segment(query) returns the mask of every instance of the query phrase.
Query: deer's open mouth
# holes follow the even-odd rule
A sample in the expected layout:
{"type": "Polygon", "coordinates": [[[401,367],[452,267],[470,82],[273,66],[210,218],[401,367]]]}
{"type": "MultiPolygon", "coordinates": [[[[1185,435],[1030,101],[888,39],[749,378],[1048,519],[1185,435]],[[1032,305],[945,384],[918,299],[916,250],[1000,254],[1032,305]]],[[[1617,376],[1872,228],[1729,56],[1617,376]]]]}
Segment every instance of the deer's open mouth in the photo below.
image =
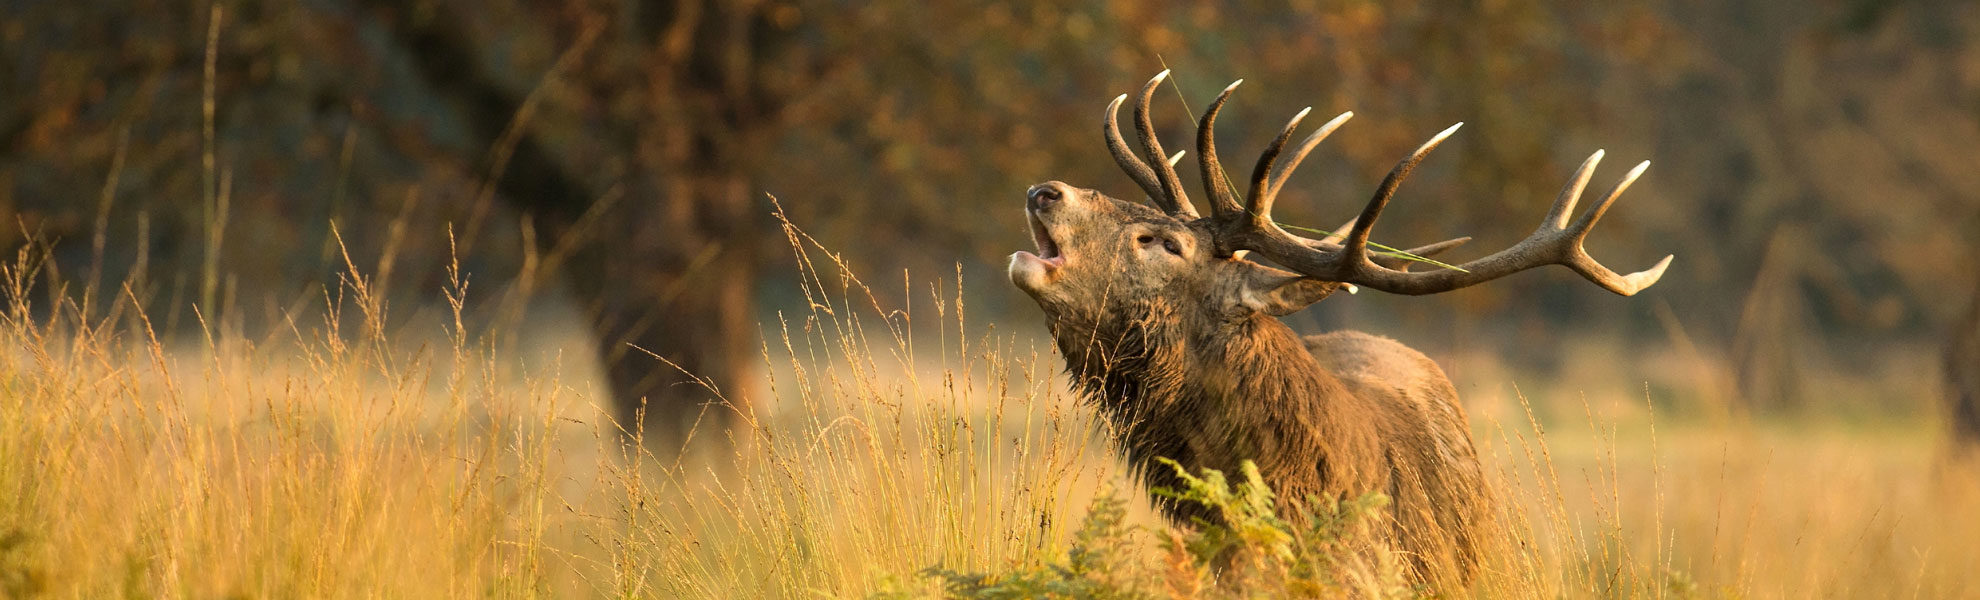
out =
{"type": "Polygon", "coordinates": [[[1058,244],[1053,238],[1048,228],[1034,210],[1027,210],[1026,213],[1031,233],[1038,250],[1035,256],[1050,268],[1054,269],[1064,266],[1065,257],[1058,244]]]}

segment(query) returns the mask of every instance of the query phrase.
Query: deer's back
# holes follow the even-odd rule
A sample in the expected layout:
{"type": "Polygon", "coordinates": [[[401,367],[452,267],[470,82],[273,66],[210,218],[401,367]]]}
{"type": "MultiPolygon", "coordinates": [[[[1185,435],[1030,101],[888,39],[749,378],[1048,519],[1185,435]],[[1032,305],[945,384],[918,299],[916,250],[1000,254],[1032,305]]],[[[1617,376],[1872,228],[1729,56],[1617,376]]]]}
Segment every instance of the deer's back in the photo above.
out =
{"type": "Polygon", "coordinates": [[[1390,472],[1387,494],[1392,498],[1400,546],[1413,554],[1417,569],[1467,580],[1476,562],[1476,545],[1487,522],[1490,491],[1485,487],[1469,434],[1467,420],[1455,390],[1442,370],[1424,354],[1390,339],[1349,330],[1304,337],[1308,351],[1376,415],[1390,472]]]}

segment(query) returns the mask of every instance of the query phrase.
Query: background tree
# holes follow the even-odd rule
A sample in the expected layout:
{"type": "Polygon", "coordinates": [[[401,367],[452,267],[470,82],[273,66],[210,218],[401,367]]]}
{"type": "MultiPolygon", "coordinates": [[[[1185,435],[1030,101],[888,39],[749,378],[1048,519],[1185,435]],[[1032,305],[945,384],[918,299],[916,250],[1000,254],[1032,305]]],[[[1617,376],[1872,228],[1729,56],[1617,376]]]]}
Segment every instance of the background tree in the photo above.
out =
{"type": "Polygon", "coordinates": [[[792,45],[801,15],[794,5],[768,2],[621,3],[592,6],[513,6],[507,22],[478,23],[480,6],[437,2],[403,14],[382,2],[375,7],[444,103],[465,107],[476,142],[494,150],[484,175],[493,193],[476,196],[467,216],[465,242],[470,251],[483,229],[490,196],[500,196],[547,225],[546,252],[569,253],[564,274],[589,316],[621,422],[630,428],[644,413],[653,415],[646,433],[661,446],[677,445],[697,422],[717,433],[728,428],[737,409],[720,405],[703,381],[721,385],[745,381],[754,343],[755,296],[763,237],[772,229],[751,177],[773,133],[785,127],[789,105],[824,67],[792,45]],[[486,71],[508,36],[533,18],[551,24],[542,33],[566,49],[548,69],[560,89],[506,85],[486,71]],[[545,145],[539,138],[574,131],[584,138],[545,145]],[[549,105],[549,124],[534,124],[540,105],[549,105]]]}
{"type": "Polygon", "coordinates": [[[1972,456],[1980,456],[1980,285],[1977,285],[1963,317],[1951,327],[1944,352],[1943,374],[1945,382],[1946,411],[1950,427],[1950,436],[1956,452],[1972,456]]]}

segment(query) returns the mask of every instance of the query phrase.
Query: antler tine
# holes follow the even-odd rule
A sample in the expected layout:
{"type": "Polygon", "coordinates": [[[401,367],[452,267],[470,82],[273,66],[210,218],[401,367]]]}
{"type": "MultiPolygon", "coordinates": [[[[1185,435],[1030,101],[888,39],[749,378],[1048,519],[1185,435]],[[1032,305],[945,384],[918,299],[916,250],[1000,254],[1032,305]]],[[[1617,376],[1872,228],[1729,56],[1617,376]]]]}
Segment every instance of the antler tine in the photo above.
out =
{"type": "Polygon", "coordinates": [[[1302,141],[1290,158],[1273,173],[1267,195],[1275,198],[1292,173],[1309,153],[1321,142],[1353,116],[1353,111],[1342,113],[1326,123],[1302,141]]]}
{"type": "Polygon", "coordinates": [[[1624,296],[1631,296],[1657,282],[1674,259],[1674,255],[1667,255],[1649,269],[1625,275],[1620,275],[1597,262],[1584,251],[1577,250],[1573,256],[1563,263],[1583,277],[1612,292],[1624,296]]]}
{"type": "Polygon", "coordinates": [[[1568,219],[1572,214],[1575,206],[1592,176],[1593,171],[1605,155],[1605,151],[1598,149],[1587,158],[1577,169],[1563,188],[1541,224],[1543,229],[1561,230],[1566,227],[1568,219]]]}
{"type": "Polygon", "coordinates": [[[1651,268],[1626,275],[1620,275],[1604,266],[1590,256],[1582,244],[1594,225],[1606,211],[1620,196],[1650,165],[1650,161],[1643,161],[1629,172],[1598,202],[1566,229],[1572,248],[1571,254],[1564,264],[1591,281],[1619,295],[1630,296],[1657,282],[1673,260],[1675,255],[1667,255],[1651,268]]]}
{"type": "Polygon", "coordinates": [[[1210,206],[1212,218],[1221,219],[1242,210],[1233,194],[1231,185],[1216,153],[1214,137],[1214,123],[1220,109],[1243,80],[1239,79],[1228,85],[1205,111],[1198,125],[1198,139],[1199,163],[1203,178],[1203,183],[1210,206]]]}
{"type": "Polygon", "coordinates": [[[1108,106],[1104,121],[1104,132],[1110,153],[1122,169],[1151,199],[1155,199],[1159,203],[1163,193],[1154,171],[1131,150],[1121,134],[1118,124],[1118,110],[1127,98],[1126,93],[1116,97],[1108,106]]]}
{"type": "Polygon", "coordinates": [[[1162,148],[1152,123],[1150,107],[1154,93],[1159,86],[1170,74],[1170,70],[1164,70],[1148,81],[1143,87],[1135,112],[1137,130],[1145,153],[1149,160],[1155,162],[1154,171],[1162,193],[1156,200],[1164,211],[1170,215],[1194,218],[1198,215],[1182,188],[1179,177],[1167,159],[1168,155],[1162,148]]]}
{"type": "Polygon", "coordinates": [[[1345,239],[1347,233],[1360,219],[1357,217],[1341,224],[1318,241],[1337,245],[1341,244],[1345,239]]]}
{"type": "MultiPolygon", "coordinates": [[[[1408,249],[1403,254],[1424,258],[1430,257],[1440,254],[1470,241],[1472,237],[1466,236],[1408,249]]],[[[1402,255],[1376,255],[1370,259],[1377,265],[1399,271],[1407,271],[1411,266],[1421,262],[1402,255]]]]}
{"type": "Polygon", "coordinates": [[[1299,124],[1311,112],[1311,107],[1307,107],[1292,117],[1272,143],[1261,155],[1252,173],[1250,190],[1246,208],[1253,220],[1262,223],[1271,223],[1270,213],[1275,199],[1270,192],[1270,175],[1275,162],[1299,124]]]}
{"type": "MultiPolygon", "coordinates": [[[[1471,237],[1465,236],[1412,248],[1395,255],[1385,254],[1373,255],[1370,260],[1378,265],[1405,272],[1411,265],[1421,262],[1412,258],[1427,258],[1447,251],[1470,241],[1471,237]]],[[[1294,237],[1302,240],[1308,247],[1329,252],[1338,252],[1347,233],[1357,222],[1358,218],[1345,222],[1320,239],[1316,240],[1294,237]]]]}
{"type": "Polygon", "coordinates": [[[1350,264],[1359,264],[1365,256],[1367,243],[1373,225],[1402,182],[1427,155],[1464,124],[1460,122],[1437,134],[1423,144],[1409,157],[1398,163],[1386,177],[1359,217],[1344,241],[1343,260],[1350,264]]]}
{"type": "Polygon", "coordinates": [[[1568,230],[1573,233],[1577,240],[1584,239],[1593,226],[1626,189],[1649,167],[1650,162],[1646,160],[1640,163],[1630,171],[1598,202],[1574,222],[1568,230]]]}

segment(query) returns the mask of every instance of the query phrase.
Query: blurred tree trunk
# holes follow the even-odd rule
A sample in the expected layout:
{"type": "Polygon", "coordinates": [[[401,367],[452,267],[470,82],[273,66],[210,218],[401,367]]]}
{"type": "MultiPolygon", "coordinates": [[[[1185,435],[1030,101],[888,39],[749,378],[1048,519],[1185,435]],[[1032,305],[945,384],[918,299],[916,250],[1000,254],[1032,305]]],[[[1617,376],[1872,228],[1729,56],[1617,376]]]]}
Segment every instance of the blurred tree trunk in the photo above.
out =
{"type": "Polygon", "coordinates": [[[690,159],[691,168],[670,180],[664,198],[623,200],[606,221],[576,234],[588,238],[567,273],[574,291],[595,318],[593,332],[609,380],[620,423],[630,432],[640,425],[650,448],[676,451],[694,429],[698,440],[720,439],[746,409],[736,387],[749,377],[753,351],[758,228],[753,225],[756,211],[748,179],[731,164],[720,164],[698,155],[690,159]],[[736,405],[718,405],[713,385],[736,405]]]}
{"type": "Polygon", "coordinates": [[[1732,344],[1732,367],[1743,410],[1752,415],[1792,412],[1806,408],[1806,380],[1808,376],[1811,317],[1801,286],[1803,267],[1801,257],[1807,245],[1799,227],[1778,226],[1769,239],[1752,284],[1744,300],[1732,344]]]}
{"type": "Polygon", "coordinates": [[[1980,282],[1976,282],[1975,288],[1964,315],[1953,326],[1944,353],[1944,365],[1945,393],[1953,443],[1963,452],[1980,457],[1980,282]]]}
{"type": "MultiPolygon", "coordinates": [[[[642,430],[648,447],[673,452],[691,438],[706,441],[748,434],[736,429],[750,409],[744,387],[753,377],[755,291],[763,241],[781,239],[767,220],[767,203],[758,202],[754,179],[768,140],[781,126],[786,102],[808,87],[807,59],[786,52],[795,18],[759,0],[718,0],[628,4],[626,15],[649,53],[639,62],[644,90],[603,96],[643,98],[646,117],[630,144],[638,180],[659,197],[634,197],[618,203],[604,221],[569,234],[588,239],[582,262],[569,273],[575,291],[595,312],[594,331],[623,427],[642,430]]],[[[610,80],[626,77],[607,68],[592,78],[610,80]]]]}
{"type": "MultiPolygon", "coordinates": [[[[608,15],[585,14],[580,28],[596,28],[616,37],[606,51],[579,56],[567,83],[585,96],[579,108],[606,116],[604,127],[583,134],[624,165],[618,170],[558,156],[525,130],[503,164],[484,166],[500,197],[545,225],[550,235],[538,239],[547,253],[567,244],[573,253],[563,272],[588,316],[613,397],[614,415],[628,434],[643,432],[647,447],[666,452],[677,450],[693,430],[696,440],[721,439],[747,410],[734,386],[748,380],[756,332],[753,324],[760,239],[773,239],[765,205],[754,202],[754,164],[791,89],[766,87],[763,70],[791,68],[773,55],[789,27],[771,27],[761,2],[744,1],[627,3],[608,15]],[[723,396],[737,405],[715,404],[723,396]]],[[[403,19],[398,35],[418,61],[424,77],[466,114],[485,147],[497,149],[529,94],[505,88],[481,72],[485,50],[462,25],[473,21],[448,12],[473,9],[439,2],[432,13],[403,19]]],[[[597,30],[570,36],[582,40],[597,30]]],[[[480,223],[469,223],[470,239],[480,223]]]]}

